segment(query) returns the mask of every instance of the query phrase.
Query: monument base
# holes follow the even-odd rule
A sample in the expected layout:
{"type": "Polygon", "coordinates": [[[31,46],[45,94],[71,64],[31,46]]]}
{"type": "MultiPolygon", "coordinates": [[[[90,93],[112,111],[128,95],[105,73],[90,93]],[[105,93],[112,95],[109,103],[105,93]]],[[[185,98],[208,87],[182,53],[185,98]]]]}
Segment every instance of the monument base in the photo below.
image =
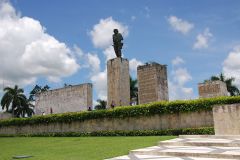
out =
{"type": "Polygon", "coordinates": [[[130,102],[130,83],[129,66],[129,62],[127,59],[121,58],[117,57],[119,58],[116,58],[108,60],[107,65],[107,75],[108,83],[107,81],[108,87],[108,103],[107,107],[109,108],[114,106],[129,106],[130,102]]]}
{"type": "Polygon", "coordinates": [[[215,106],[213,107],[213,111],[214,125],[215,135],[240,135],[240,104],[233,104],[229,105],[215,106]]]}

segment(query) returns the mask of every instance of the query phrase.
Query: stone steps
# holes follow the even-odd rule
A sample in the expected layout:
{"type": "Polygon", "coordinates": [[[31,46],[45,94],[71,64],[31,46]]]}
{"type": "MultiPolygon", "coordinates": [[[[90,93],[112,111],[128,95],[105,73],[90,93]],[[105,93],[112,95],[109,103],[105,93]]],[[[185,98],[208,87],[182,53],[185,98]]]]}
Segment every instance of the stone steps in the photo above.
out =
{"type": "Polygon", "coordinates": [[[227,160],[234,160],[240,159],[240,136],[211,136],[208,135],[204,136],[178,136],[180,137],[175,139],[159,142],[158,146],[149,147],[130,151],[129,155],[115,158],[108,160],[171,160],[227,160]]]}
{"type": "Polygon", "coordinates": [[[219,139],[240,139],[240,135],[179,135],[179,138],[204,138],[219,139]]]}
{"type": "Polygon", "coordinates": [[[130,151],[130,154],[147,155],[155,155],[164,156],[183,157],[193,157],[212,158],[216,158],[235,159],[240,159],[240,147],[211,147],[191,146],[155,146],[153,147],[149,147],[147,148],[130,151]]]}
{"type": "Polygon", "coordinates": [[[159,142],[158,146],[210,146],[227,147],[240,147],[240,138],[238,139],[234,139],[212,138],[199,138],[195,137],[197,138],[178,138],[171,140],[170,140],[159,142]]]}
{"type": "Polygon", "coordinates": [[[164,156],[148,155],[135,155],[133,156],[127,155],[123,156],[117,157],[110,159],[107,160],[238,160],[236,159],[230,159],[210,158],[206,158],[190,157],[180,157],[164,156]]]}

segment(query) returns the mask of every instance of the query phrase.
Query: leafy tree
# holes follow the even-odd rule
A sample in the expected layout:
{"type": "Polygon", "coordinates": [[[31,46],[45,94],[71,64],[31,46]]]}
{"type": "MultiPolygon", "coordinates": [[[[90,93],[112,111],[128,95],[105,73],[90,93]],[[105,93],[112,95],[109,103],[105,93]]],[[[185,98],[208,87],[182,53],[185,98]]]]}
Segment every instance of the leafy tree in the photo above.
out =
{"type": "Polygon", "coordinates": [[[230,77],[232,78],[226,78],[224,74],[222,73],[221,72],[219,76],[212,76],[210,79],[210,81],[215,81],[219,80],[226,83],[227,89],[231,96],[233,96],[240,95],[240,92],[238,88],[234,85],[233,84],[233,83],[235,79],[236,78],[230,77]]]}
{"type": "Polygon", "coordinates": [[[136,78],[134,81],[134,78],[133,80],[131,76],[130,78],[130,96],[131,100],[135,99],[137,102],[138,104],[138,88],[137,84],[138,82],[136,78]]]}
{"type": "Polygon", "coordinates": [[[99,99],[97,101],[98,103],[95,107],[96,110],[106,109],[107,103],[107,101],[99,99]]]}
{"type": "Polygon", "coordinates": [[[8,113],[9,112],[12,113],[13,117],[17,115],[15,111],[17,109],[22,107],[27,104],[27,99],[25,95],[24,94],[24,90],[16,85],[15,84],[14,88],[8,87],[4,88],[4,92],[5,92],[1,100],[1,103],[2,109],[6,109],[8,113]]]}

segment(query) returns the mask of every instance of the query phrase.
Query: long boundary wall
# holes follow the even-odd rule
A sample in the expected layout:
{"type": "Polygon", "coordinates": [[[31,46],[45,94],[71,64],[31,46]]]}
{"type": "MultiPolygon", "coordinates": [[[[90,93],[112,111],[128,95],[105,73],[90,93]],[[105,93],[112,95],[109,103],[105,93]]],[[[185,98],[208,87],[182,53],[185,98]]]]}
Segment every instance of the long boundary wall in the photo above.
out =
{"type": "Polygon", "coordinates": [[[209,127],[213,127],[213,113],[210,111],[202,111],[200,112],[183,113],[173,114],[157,115],[145,117],[131,117],[120,119],[122,118],[108,118],[87,120],[80,122],[76,121],[68,123],[55,123],[32,125],[18,126],[14,126],[0,127],[0,134],[6,134],[10,135],[19,134],[37,134],[41,133],[66,132],[82,132],[105,131],[111,131],[122,130],[126,131],[139,130],[152,130],[175,129],[188,128],[209,127]]]}

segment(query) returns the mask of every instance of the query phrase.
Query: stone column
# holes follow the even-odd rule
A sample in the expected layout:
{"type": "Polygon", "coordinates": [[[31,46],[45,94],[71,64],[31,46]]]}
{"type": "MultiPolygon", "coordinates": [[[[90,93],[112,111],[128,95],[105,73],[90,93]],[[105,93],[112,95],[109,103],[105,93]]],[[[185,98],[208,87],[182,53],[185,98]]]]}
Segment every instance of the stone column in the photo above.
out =
{"type": "Polygon", "coordinates": [[[111,104],[114,103],[116,107],[117,106],[129,106],[130,102],[130,85],[129,66],[129,62],[127,59],[119,58],[116,58],[108,60],[107,65],[107,76],[108,96],[108,108],[110,108],[111,104]]]}
{"type": "Polygon", "coordinates": [[[166,65],[162,65],[155,62],[151,62],[141,66],[138,66],[137,68],[138,82],[138,92],[139,104],[143,104],[152,102],[161,101],[167,101],[169,100],[168,91],[167,71],[167,67],[166,65]]]}

